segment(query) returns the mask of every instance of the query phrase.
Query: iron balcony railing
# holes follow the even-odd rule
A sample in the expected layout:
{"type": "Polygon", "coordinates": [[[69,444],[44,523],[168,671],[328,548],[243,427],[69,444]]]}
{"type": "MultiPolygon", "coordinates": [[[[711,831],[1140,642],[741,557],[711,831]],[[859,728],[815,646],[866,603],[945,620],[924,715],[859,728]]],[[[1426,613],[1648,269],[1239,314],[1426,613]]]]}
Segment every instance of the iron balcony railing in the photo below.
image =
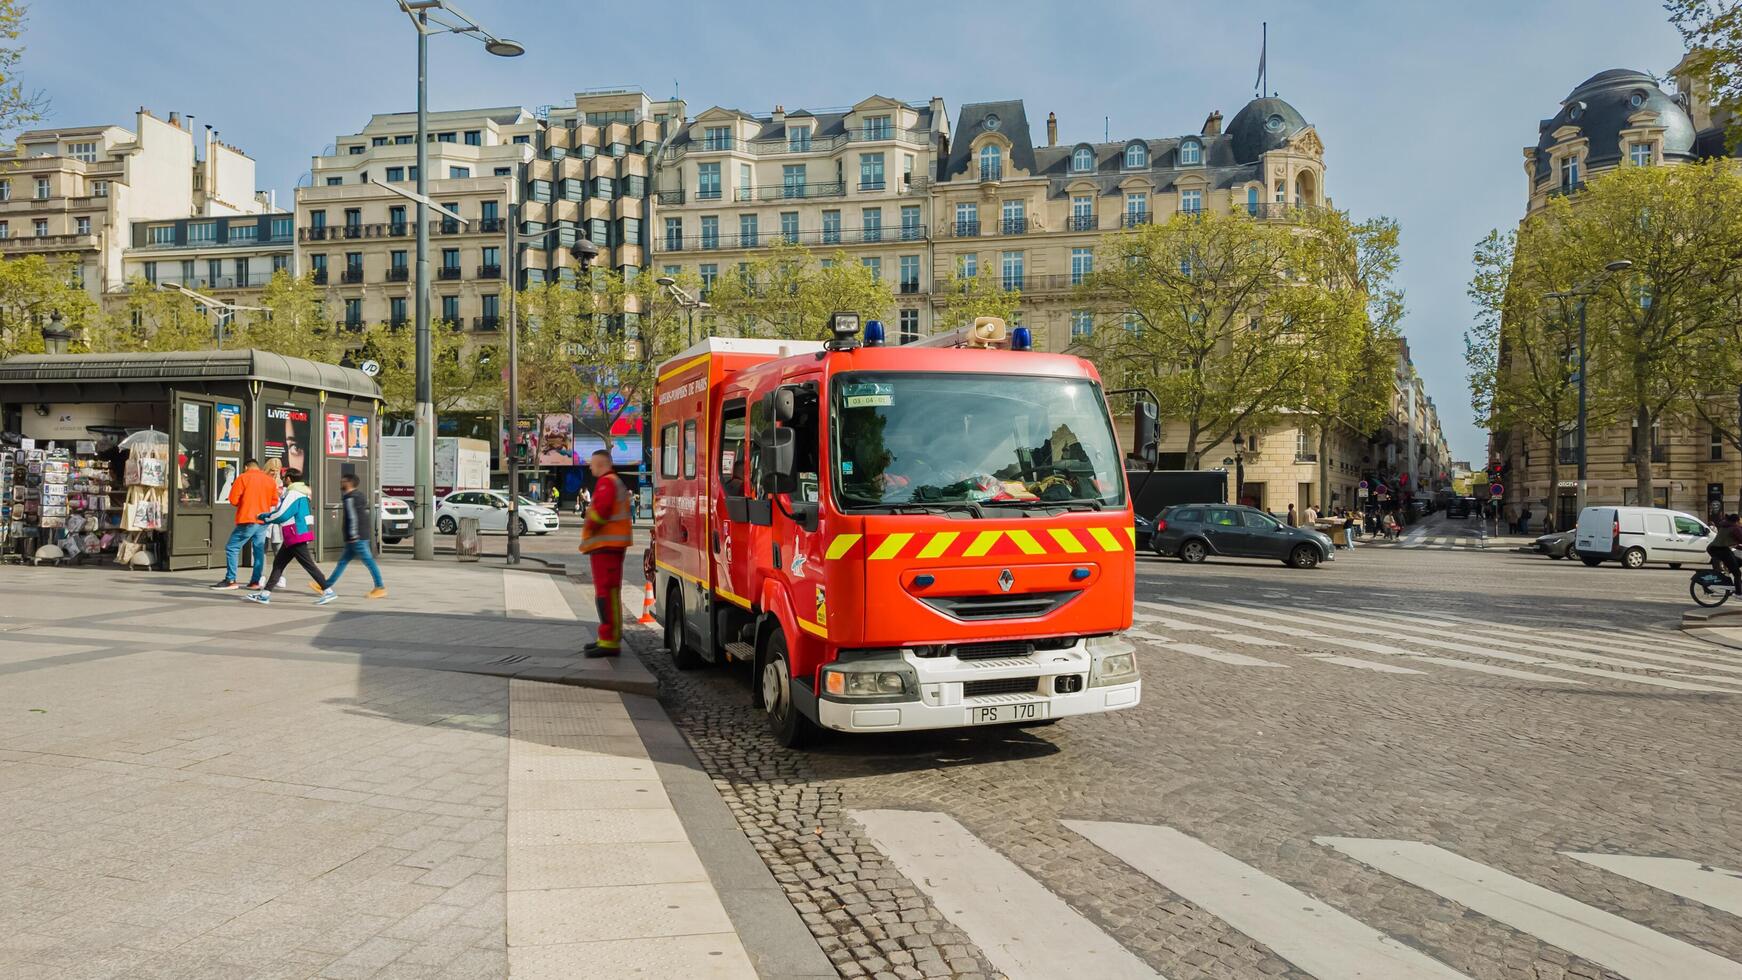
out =
{"type": "Polygon", "coordinates": [[[342,228],[341,237],[345,239],[355,239],[364,237],[363,228],[364,226],[360,223],[346,223],[342,228]]]}
{"type": "Polygon", "coordinates": [[[979,167],[979,178],[981,182],[990,182],[1002,180],[1002,164],[982,163],[979,167]]]}
{"type": "Polygon", "coordinates": [[[858,182],[857,189],[860,191],[881,191],[886,189],[886,183],[884,179],[880,178],[863,178],[858,182]]]}
{"type": "Polygon", "coordinates": [[[1006,291],[1023,291],[1025,288],[1025,280],[1023,276],[1019,274],[1010,274],[1006,273],[1001,275],[1001,280],[1002,288],[1006,291]]]}
{"type": "Polygon", "coordinates": [[[479,279],[498,279],[502,278],[502,266],[499,264],[482,264],[477,267],[476,277],[479,279]]]}
{"type": "Polygon", "coordinates": [[[1316,452],[1306,452],[1297,450],[1294,457],[1295,463],[1318,463],[1318,456],[1316,452]]]}
{"type": "Polygon", "coordinates": [[[739,187],[734,194],[737,201],[799,200],[838,197],[844,196],[846,192],[846,182],[803,182],[772,185],[758,185],[750,187],[739,187]]]}
{"type": "Polygon", "coordinates": [[[341,271],[341,282],[344,284],[361,284],[364,280],[364,271],[360,268],[347,268],[341,271]]]}
{"type": "Polygon", "coordinates": [[[255,288],[270,284],[272,273],[250,273],[244,276],[223,276],[213,277],[207,276],[183,277],[172,275],[159,275],[155,277],[148,277],[147,281],[154,285],[163,286],[181,286],[197,290],[217,290],[255,288]]]}
{"type": "Polygon", "coordinates": [[[901,294],[918,294],[920,291],[920,283],[916,280],[904,280],[899,282],[898,291],[901,294]]]}
{"type": "Polygon", "coordinates": [[[364,321],[360,318],[353,318],[347,317],[335,320],[335,326],[342,330],[355,333],[361,332],[364,326],[364,321]]]}
{"type": "Polygon", "coordinates": [[[1577,447],[1559,447],[1557,457],[1559,463],[1565,465],[1572,465],[1577,463],[1578,455],[1577,447]]]}
{"type": "Polygon", "coordinates": [[[809,230],[763,234],[736,235],[730,234],[708,235],[678,238],[667,236],[656,241],[654,251],[662,253],[695,250],[706,251],[766,247],[777,242],[808,245],[869,244],[903,241],[925,241],[928,227],[922,224],[901,229],[809,230]]]}
{"type": "Polygon", "coordinates": [[[682,190],[665,190],[656,192],[655,198],[659,205],[680,205],[685,203],[686,192],[682,190]]]}
{"type": "Polygon", "coordinates": [[[389,328],[396,329],[401,329],[407,326],[409,319],[405,315],[391,316],[388,322],[389,328]]]}
{"type": "Polygon", "coordinates": [[[475,223],[477,231],[481,233],[503,233],[506,227],[504,219],[497,217],[479,218],[475,223]]]}
{"type": "Polygon", "coordinates": [[[1073,231],[1092,231],[1097,229],[1096,215],[1092,214],[1073,214],[1067,219],[1066,230],[1073,231]]]}
{"type": "Polygon", "coordinates": [[[325,285],[328,281],[328,269],[324,268],[316,268],[311,271],[311,277],[313,282],[318,285],[325,285]]]}
{"type": "Polygon", "coordinates": [[[495,315],[482,315],[473,317],[472,323],[474,331],[487,332],[493,332],[499,329],[500,323],[500,317],[495,315]]]}
{"type": "Polygon", "coordinates": [[[983,222],[977,219],[960,219],[944,226],[944,237],[961,238],[1008,235],[1021,235],[1045,231],[1036,220],[1025,217],[1020,218],[1000,218],[983,222]]]}
{"type": "Polygon", "coordinates": [[[1150,212],[1144,211],[1138,212],[1127,212],[1122,215],[1121,227],[1131,228],[1152,223],[1151,222],[1150,212]]]}
{"type": "Polygon", "coordinates": [[[695,199],[699,201],[722,200],[722,194],[719,188],[698,189],[695,195],[695,199]]]}
{"type": "Polygon", "coordinates": [[[1017,235],[1026,233],[1029,229],[1029,221],[1024,217],[1008,217],[1000,219],[1000,234],[1007,235],[1017,235]]]}
{"type": "Polygon", "coordinates": [[[437,279],[447,281],[462,279],[462,269],[457,266],[444,266],[438,267],[438,274],[437,279]]]}
{"type": "Polygon", "coordinates": [[[692,152],[719,152],[734,150],[758,156],[797,153],[832,152],[852,142],[890,141],[921,147],[931,146],[935,138],[930,131],[906,130],[892,127],[858,128],[826,136],[813,135],[806,139],[798,140],[783,138],[764,140],[710,140],[705,137],[699,141],[673,147],[669,154],[669,159],[675,161],[692,152]]]}
{"type": "Polygon", "coordinates": [[[391,282],[405,282],[409,280],[409,276],[410,270],[408,266],[390,266],[387,272],[386,281],[391,282]]]}
{"type": "Polygon", "coordinates": [[[1291,220],[1314,215],[1324,210],[1321,206],[1302,203],[1270,202],[1246,206],[1249,214],[1255,217],[1266,220],[1291,220]]]}

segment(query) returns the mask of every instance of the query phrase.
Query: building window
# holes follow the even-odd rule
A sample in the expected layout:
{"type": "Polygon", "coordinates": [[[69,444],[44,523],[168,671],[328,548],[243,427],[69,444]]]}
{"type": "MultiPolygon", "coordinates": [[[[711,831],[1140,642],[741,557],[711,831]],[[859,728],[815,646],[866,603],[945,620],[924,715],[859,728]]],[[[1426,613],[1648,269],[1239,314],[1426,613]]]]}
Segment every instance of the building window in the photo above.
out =
{"type": "Polygon", "coordinates": [[[209,221],[203,222],[192,222],[187,227],[188,243],[210,243],[216,241],[216,223],[209,221]]]}
{"type": "Polygon", "coordinates": [[[1002,234],[1021,234],[1026,231],[1025,208],[1024,200],[1006,200],[1001,203],[1002,234]]]}
{"type": "Polygon", "coordinates": [[[859,189],[863,191],[870,190],[881,190],[885,187],[884,164],[884,155],[880,153],[868,153],[859,155],[860,171],[859,189]]]}
{"type": "Polygon", "coordinates": [[[616,192],[615,180],[607,176],[598,176],[593,179],[592,190],[593,196],[600,200],[608,201],[614,199],[616,192]]]}
{"type": "MultiPolygon", "coordinates": [[[[447,248],[442,250],[442,268],[445,270],[453,270],[457,272],[460,268],[460,250],[456,248],[447,248]]],[[[358,259],[360,264],[360,255],[358,259]]]]}
{"type": "Polygon", "coordinates": [[[861,259],[861,265],[870,270],[873,282],[881,282],[881,257],[865,257],[861,259]]]}
{"type": "Polygon", "coordinates": [[[152,245],[173,245],[175,241],[175,229],[173,225],[157,225],[148,228],[148,243],[152,245]]]}
{"type": "Polygon", "coordinates": [[[1093,270],[1092,249],[1085,247],[1073,247],[1071,251],[1071,284],[1074,286],[1082,284],[1086,277],[1093,270]]]}
{"type": "Polygon", "coordinates": [[[1133,223],[1140,223],[1146,218],[1148,211],[1148,196],[1146,191],[1132,191],[1125,195],[1126,214],[1128,219],[1132,219],[1133,223]]]}
{"type": "Polygon", "coordinates": [[[979,154],[980,174],[980,181],[994,181],[1002,179],[1002,152],[1000,147],[994,144],[990,144],[982,147],[979,154]]]}
{"type": "Polygon", "coordinates": [[[67,144],[68,156],[85,163],[95,163],[97,158],[97,142],[75,142],[67,144]]]}
{"type": "Polygon", "coordinates": [[[920,219],[922,210],[917,206],[903,206],[900,211],[901,229],[901,240],[906,241],[916,241],[923,238],[923,231],[920,219]]]}
{"type": "Polygon", "coordinates": [[[812,126],[797,126],[788,128],[788,143],[790,152],[805,152],[811,149],[812,126]]]}
{"type": "Polygon", "coordinates": [[[157,283],[158,271],[158,263],[154,261],[148,261],[144,263],[144,277],[147,282],[154,285],[157,283]]]}
{"type": "Polygon", "coordinates": [[[1007,291],[1019,290],[1023,288],[1024,253],[1020,251],[1006,251],[1001,254],[1002,288],[1007,291]]]}
{"type": "Polygon", "coordinates": [[[718,265],[710,263],[699,265],[699,275],[702,293],[705,297],[711,291],[718,276],[718,265]]]}
{"type": "Polygon", "coordinates": [[[864,121],[864,139],[889,139],[892,135],[891,117],[887,115],[866,117],[864,121]]]}
{"type": "Polygon", "coordinates": [[[92,182],[93,195],[97,197],[108,197],[109,183],[107,180],[98,180],[92,182]]]}
{"type": "Polygon", "coordinates": [[[1569,155],[1561,161],[1561,189],[1566,190],[1577,189],[1580,185],[1580,162],[1576,156],[1569,155]]]}
{"type": "Polygon", "coordinates": [[[665,251],[678,251],[682,249],[683,223],[681,218],[667,217],[665,221],[665,251]]]}
{"type": "Polygon", "coordinates": [[[230,242],[255,242],[258,237],[258,225],[253,223],[232,223],[228,230],[230,242]]]}
{"type": "Polygon", "coordinates": [[[408,251],[401,249],[390,251],[390,268],[393,270],[399,270],[404,271],[407,267],[407,261],[408,251]]]}
{"type": "Polygon", "coordinates": [[[1127,146],[1124,156],[1124,168],[1128,170],[1144,168],[1148,166],[1148,159],[1147,146],[1142,143],[1132,143],[1127,146]]]}
{"type": "Polygon", "coordinates": [[[1196,189],[1180,190],[1180,210],[1184,213],[1195,215],[1202,212],[1202,191],[1196,189]]]}
{"type": "Polygon", "coordinates": [[[916,255],[904,255],[899,257],[898,268],[898,289],[900,293],[909,294],[917,294],[920,290],[920,257],[916,255]]]}
{"type": "Polygon", "coordinates": [[[471,177],[471,168],[466,166],[449,166],[448,171],[448,175],[449,179],[462,179],[471,177]]]}
{"type": "Polygon", "coordinates": [[[1071,213],[1069,230],[1076,231],[1087,231],[1094,230],[1095,226],[1093,207],[1093,198],[1088,195],[1074,195],[1071,200],[1071,213]]]}
{"type": "Polygon", "coordinates": [[[754,172],[752,165],[748,164],[739,164],[739,200],[753,200],[754,172]]]}
{"type": "Polygon", "coordinates": [[[362,324],[362,298],[348,298],[344,300],[345,322],[347,327],[356,328],[362,324]]]}
{"type": "Polygon", "coordinates": [[[701,200],[717,200],[721,197],[720,168],[719,163],[703,163],[698,165],[698,175],[697,198],[701,200]]]}
{"type": "Polygon", "coordinates": [[[476,130],[464,131],[464,145],[477,146],[481,145],[481,131],[476,130]]]}
{"type": "Polygon", "coordinates": [[[402,166],[391,166],[386,168],[386,178],[387,182],[392,183],[403,182],[405,177],[405,168],[402,166]]]}
{"type": "Polygon", "coordinates": [[[1072,310],[1070,316],[1070,336],[1072,341],[1078,341],[1086,339],[1091,336],[1093,329],[1093,320],[1092,313],[1087,310],[1072,310]]]}
{"type": "Polygon", "coordinates": [[[1635,166],[1648,166],[1652,164],[1653,157],[1651,144],[1639,142],[1629,143],[1629,155],[1631,164],[1635,166]]]}
{"type": "Polygon", "coordinates": [[[526,134],[521,134],[513,136],[511,142],[517,145],[530,144],[530,136],[526,134]]]}
{"type": "Polygon", "coordinates": [[[705,128],[704,150],[712,151],[717,150],[728,150],[732,148],[733,142],[730,126],[720,126],[705,128]]]}
{"type": "Polygon", "coordinates": [[[862,208],[862,221],[863,241],[870,243],[881,241],[881,209],[877,207],[862,208]]]}
{"type": "Polygon", "coordinates": [[[740,219],[739,246],[744,247],[757,247],[759,238],[758,225],[758,216],[754,214],[742,214],[740,219]]]}
{"type": "Polygon", "coordinates": [[[9,179],[0,179],[0,202],[11,201],[11,183],[9,179]]]}
{"type": "Polygon", "coordinates": [[[9,221],[0,220],[0,241],[10,237],[9,230],[9,221]]]}
{"type": "Polygon", "coordinates": [[[441,296],[441,318],[453,326],[457,327],[460,321],[460,297],[456,295],[441,296]]]}
{"type": "Polygon", "coordinates": [[[340,186],[343,182],[342,176],[334,176],[325,178],[325,186],[340,186]]]}
{"type": "Polygon", "coordinates": [[[1260,209],[1260,189],[1256,187],[1247,187],[1247,210],[1249,215],[1256,217],[1260,209]]]}
{"type": "Polygon", "coordinates": [[[91,234],[91,219],[87,216],[80,216],[75,218],[75,233],[79,235],[87,235],[91,234]]]}
{"type": "Polygon", "coordinates": [[[822,214],[822,240],[824,244],[838,244],[841,239],[842,218],[840,210],[824,210],[822,214]]]}
{"type": "Polygon", "coordinates": [[[35,195],[36,199],[45,199],[49,197],[51,192],[51,186],[49,178],[45,177],[38,177],[35,181],[35,195]]]}
{"type": "Polygon", "coordinates": [[[920,339],[919,316],[919,309],[914,309],[905,308],[898,311],[898,343],[904,345],[913,343],[920,339]]]}
{"type": "Polygon", "coordinates": [[[390,301],[389,323],[393,326],[403,326],[407,320],[407,300],[403,297],[391,297],[390,301]]]}
{"type": "Polygon", "coordinates": [[[958,258],[959,278],[975,278],[978,273],[978,253],[966,253],[958,258]]]}
{"type": "Polygon", "coordinates": [[[1202,145],[1196,140],[1189,139],[1182,142],[1179,152],[1179,165],[1184,166],[1196,166],[1202,164],[1202,145]]]}
{"type": "Polygon", "coordinates": [[[781,236],[784,241],[790,244],[796,244],[799,239],[799,215],[797,211],[780,212],[779,219],[781,236]]]}
{"type": "Polygon", "coordinates": [[[964,202],[956,204],[955,233],[958,237],[978,236],[979,228],[977,212],[977,203],[969,202],[964,202]]]}
{"type": "Polygon", "coordinates": [[[290,256],[283,254],[276,254],[271,257],[271,269],[274,274],[280,271],[289,271],[290,263],[290,256]]]}
{"type": "Polygon", "coordinates": [[[1092,172],[1094,168],[1094,154],[1091,148],[1083,146],[1075,149],[1072,156],[1072,171],[1080,173],[1092,172]]]}
{"type": "Polygon", "coordinates": [[[805,197],[806,181],[806,167],[802,164],[796,165],[785,165],[782,169],[782,196],[786,198],[801,198],[805,197]]]}
{"type": "Polygon", "coordinates": [[[718,238],[718,216],[703,216],[700,220],[701,231],[700,236],[700,247],[705,250],[717,249],[719,245],[718,238]]]}
{"type": "Polygon", "coordinates": [[[1721,461],[1723,457],[1723,434],[1717,427],[1711,427],[1709,434],[1709,461],[1721,461]]]}

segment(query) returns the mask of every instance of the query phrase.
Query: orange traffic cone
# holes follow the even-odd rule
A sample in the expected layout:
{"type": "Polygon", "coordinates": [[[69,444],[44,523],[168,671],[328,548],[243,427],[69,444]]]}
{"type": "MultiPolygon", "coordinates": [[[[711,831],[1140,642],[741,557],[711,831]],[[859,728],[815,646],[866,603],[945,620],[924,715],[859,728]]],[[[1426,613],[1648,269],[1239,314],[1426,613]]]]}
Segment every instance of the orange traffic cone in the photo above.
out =
{"type": "Polygon", "coordinates": [[[656,621],[653,612],[655,604],[654,586],[652,582],[646,583],[643,606],[643,612],[638,620],[638,624],[645,625],[655,625],[656,621]]]}

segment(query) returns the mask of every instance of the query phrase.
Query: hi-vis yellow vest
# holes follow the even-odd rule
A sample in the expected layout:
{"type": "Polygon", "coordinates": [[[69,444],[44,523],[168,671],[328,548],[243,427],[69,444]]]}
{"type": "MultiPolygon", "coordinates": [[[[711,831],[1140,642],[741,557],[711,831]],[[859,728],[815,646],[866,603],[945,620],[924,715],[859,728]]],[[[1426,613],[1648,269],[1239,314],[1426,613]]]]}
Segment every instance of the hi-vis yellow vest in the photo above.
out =
{"type": "Polygon", "coordinates": [[[583,521],[580,551],[584,553],[610,549],[625,550],[631,546],[633,533],[630,515],[630,504],[627,488],[614,473],[607,477],[615,483],[615,501],[611,514],[601,515],[594,509],[590,508],[583,521]]]}

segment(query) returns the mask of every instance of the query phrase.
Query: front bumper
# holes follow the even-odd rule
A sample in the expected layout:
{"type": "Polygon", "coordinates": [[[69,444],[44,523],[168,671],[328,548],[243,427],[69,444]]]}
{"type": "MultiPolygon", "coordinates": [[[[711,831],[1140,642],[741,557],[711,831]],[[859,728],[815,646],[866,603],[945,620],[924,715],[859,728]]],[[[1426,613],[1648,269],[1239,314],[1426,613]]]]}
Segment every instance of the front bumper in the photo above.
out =
{"type": "Polygon", "coordinates": [[[408,519],[400,521],[384,521],[380,524],[382,537],[396,537],[401,538],[412,535],[413,529],[413,521],[408,519]]]}
{"type": "Polygon", "coordinates": [[[818,724],[827,729],[848,732],[911,731],[969,727],[987,723],[985,709],[1000,708],[999,722],[1019,723],[1119,710],[1136,706],[1141,700],[1141,677],[1120,685],[1089,687],[1091,656],[1082,640],[1065,650],[1038,651],[1029,656],[964,661],[953,656],[925,657],[908,654],[902,659],[918,673],[920,697],[916,700],[868,703],[862,700],[819,697],[815,703],[818,724]],[[964,683],[1036,678],[1035,691],[965,696],[964,683]],[[1055,693],[1055,678],[1072,674],[1081,678],[1081,689],[1071,693],[1055,693]]]}

